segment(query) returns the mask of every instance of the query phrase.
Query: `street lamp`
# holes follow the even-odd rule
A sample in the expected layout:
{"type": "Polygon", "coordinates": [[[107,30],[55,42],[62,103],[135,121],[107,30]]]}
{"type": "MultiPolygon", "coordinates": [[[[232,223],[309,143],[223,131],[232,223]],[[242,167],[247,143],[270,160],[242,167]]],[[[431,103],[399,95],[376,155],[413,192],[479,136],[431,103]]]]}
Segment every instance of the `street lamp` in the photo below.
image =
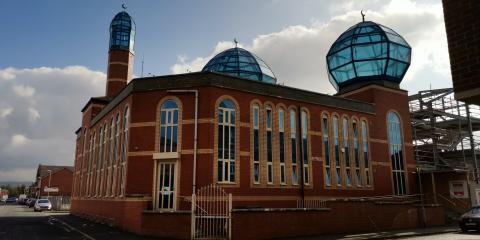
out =
{"type": "Polygon", "coordinates": [[[49,182],[48,186],[49,190],[48,188],[49,191],[47,193],[47,197],[49,198],[50,189],[51,185],[50,186],[51,182],[51,173],[52,171],[51,170],[47,170],[47,171],[49,174],[49,182]]]}
{"type": "Polygon", "coordinates": [[[38,192],[37,199],[39,199],[41,194],[41,177],[39,177],[37,178],[38,182],[38,190],[39,188],[38,192]]]}

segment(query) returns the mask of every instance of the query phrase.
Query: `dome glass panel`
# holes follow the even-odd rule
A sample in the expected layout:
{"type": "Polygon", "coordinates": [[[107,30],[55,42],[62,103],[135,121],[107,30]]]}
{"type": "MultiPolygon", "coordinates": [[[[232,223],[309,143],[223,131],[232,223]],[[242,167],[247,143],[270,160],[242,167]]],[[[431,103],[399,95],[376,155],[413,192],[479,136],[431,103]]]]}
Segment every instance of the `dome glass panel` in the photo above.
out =
{"type": "Polygon", "coordinates": [[[407,42],[397,33],[389,28],[370,21],[363,21],[351,27],[338,38],[332,45],[326,57],[330,83],[338,90],[343,86],[360,81],[383,80],[400,83],[410,64],[411,56],[411,48],[407,42]]]}
{"type": "Polygon", "coordinates": [[[111,23],[110,28],[110,49],[118,49],[127,50],[133,53],[134,51],[135,28],[135,24],[133,20],[127,12],[123,11],[115,16],[111,23]]]}
{"type": "Polygon", "coordinates": [[[272,71],[264,61],[257,56],[242,48],[235,47],[224,51],[218,54],[207,63],[201,71],[207,71],[218,72],[240,77],[252,80],[276,84],[276,77],[272,71]]]}

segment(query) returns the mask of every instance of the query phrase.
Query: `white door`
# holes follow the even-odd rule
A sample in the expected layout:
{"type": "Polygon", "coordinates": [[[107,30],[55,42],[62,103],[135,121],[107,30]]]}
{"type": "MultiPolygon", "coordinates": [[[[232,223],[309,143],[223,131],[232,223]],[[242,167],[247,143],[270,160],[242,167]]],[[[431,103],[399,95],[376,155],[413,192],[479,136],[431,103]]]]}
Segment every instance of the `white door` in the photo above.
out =
{"type": "Polygon", "coordinates": [[[158,186],[157,191],[157,208],[160,210],[173,210],[175,207],[175,195],[176,197],[175,191],[176,186],[175,181],[176,173],[175,169],[176,165],[175,163],[159,163],[157,170],[158,181],[157,186],[158,186]]]}

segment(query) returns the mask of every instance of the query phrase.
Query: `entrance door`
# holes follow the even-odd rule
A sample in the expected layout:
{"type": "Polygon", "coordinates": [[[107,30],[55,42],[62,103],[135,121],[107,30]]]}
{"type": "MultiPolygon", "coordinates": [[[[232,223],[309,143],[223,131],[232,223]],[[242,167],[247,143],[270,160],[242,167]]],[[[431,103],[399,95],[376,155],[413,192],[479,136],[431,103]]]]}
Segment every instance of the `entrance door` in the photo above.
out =
{"type": "Polygon", "coordinates": [[[176,173],[175,169],[176,165],[175,163],[159,163],[157,170],[158,181],[157,186],[158,186],[157,193],[157,208],[161,210],[173,210],[175,207],[175,177],[176,173]]]}

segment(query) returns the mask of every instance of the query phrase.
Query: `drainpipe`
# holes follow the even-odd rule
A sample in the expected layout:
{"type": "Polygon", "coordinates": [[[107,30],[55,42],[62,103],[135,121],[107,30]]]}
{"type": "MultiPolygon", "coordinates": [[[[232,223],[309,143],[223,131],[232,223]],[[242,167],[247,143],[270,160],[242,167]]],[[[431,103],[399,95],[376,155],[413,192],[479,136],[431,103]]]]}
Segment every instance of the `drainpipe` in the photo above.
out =
{"type": "Polygon", "coordinates": [[[193,162],[193,167],[192,194],[194,194],[196,190],[196,174],[197,156],[197,152],[198,132],[198,90],[167,90],[167,92],[174,93],[194,93],[195,95],[195,107],[194,128],[194,141],[193,162]]]}

